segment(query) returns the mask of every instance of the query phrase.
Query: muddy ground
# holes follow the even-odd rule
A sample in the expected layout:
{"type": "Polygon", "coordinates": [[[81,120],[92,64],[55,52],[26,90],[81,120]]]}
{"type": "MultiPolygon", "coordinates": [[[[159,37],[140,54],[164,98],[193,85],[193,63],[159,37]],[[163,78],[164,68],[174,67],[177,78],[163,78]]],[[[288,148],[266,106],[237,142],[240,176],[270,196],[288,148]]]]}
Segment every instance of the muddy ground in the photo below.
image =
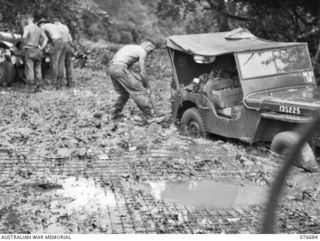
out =
{"type": "MultiPolygon", "coordinates": [[[[159,124],[155,123],[145,126],[138,126],[140,112],[131,99],[123,112],[124,116],[118,123],[110,120],[109,109],[117,96],[104,70],[94,70],[87,68],[75,70],[75,87],[58,91],[44,91],[34,94],[24,92],[18,89],[0,89],[0,194],[0,233],[259,233],[269,190],[281,164],[281,160],[270,153],[266,145],[250,146],[231,140],[222,140],[217,137],[193,140],[181,135],[174,124],[170,122],[170,90],[171,72],[168,59],[163,53],[158,52],[150,61],[148,71],[152,77],[153,96],[157,108],[166,114],[168,120],[159,124]]],[[[319,233],[320,227],[319,215],[320,175],[308,173],[295,167],[286,184],[286,189],[279,206],[278,217],[276,225],[278,233],[319,233]]]]}

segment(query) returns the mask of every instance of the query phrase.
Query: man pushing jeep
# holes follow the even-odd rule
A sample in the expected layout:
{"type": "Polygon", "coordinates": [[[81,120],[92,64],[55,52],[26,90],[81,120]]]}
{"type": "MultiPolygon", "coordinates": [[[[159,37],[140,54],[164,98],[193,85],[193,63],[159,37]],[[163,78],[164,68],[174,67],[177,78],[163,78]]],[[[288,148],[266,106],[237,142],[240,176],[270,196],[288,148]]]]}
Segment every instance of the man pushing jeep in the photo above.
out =
{"type": "Polygon", "coordinates": [[[152,52],[155,48],[155,44],[150,40],[146,40],[140,45],[127,45],[123,47],[115,54],[110,63],[108,70],[115,90],[119,95],[119,96],[111,110],[111,118],[114,120],[118,119],[122,110],[127,102],[130,96],[132,97],[134,101],[142,112],[144,116],[144,123],[152,121],[149,119],[156,116],[151,112],[151,106],[149,100],[147,96],[150,88],[149,81],[146,75],[145,63],[147,55],[152,52]],[[138,74],[133,72],[129,70],[132,65],[137,62],[139,62],[140,68],[140,73],[138,74]]]}

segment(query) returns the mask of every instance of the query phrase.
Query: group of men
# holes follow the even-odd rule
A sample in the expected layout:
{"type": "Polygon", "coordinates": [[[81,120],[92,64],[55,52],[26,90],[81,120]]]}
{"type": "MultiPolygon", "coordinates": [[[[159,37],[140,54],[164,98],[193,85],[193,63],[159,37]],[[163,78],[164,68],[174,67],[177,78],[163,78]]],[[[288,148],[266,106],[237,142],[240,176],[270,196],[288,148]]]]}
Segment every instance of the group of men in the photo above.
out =
{"type": "Polygon", "coordinates": [[[61,21],[55,17],[50,24],[46,19],[42,19],[36,24],[32,15],[27,15],[22,19],[23,33],[23,47],[25,51],[25,78],[28,89],[36,91],[40,89],[41,87],[46,88],[53,86],[58,90],[62,87],[64,76],[64,67],[66,71],[67,86],[72,86],[72,67],[71,60],[73,51],[71,46],[72,38],[68,27],[60,22],[61,21]],[[43,54],[44,50],[49,43],[52,45],[50,52],[50,68],[49,73],[45,76],[43,76],[42,69],[43,54]]]}
{"type": "MultiPolygon", "coordinates": [[[[46,84],[52,85],[59,89],[62,87],[64,76],[64,67],[66,70],[67,87],[72,85],[72,73],[71,64],[72,50],[71,43],[72,39],[68,27],[60,22],[59,19],[53,19],[51,24],[47,20],[41,19],[36,25],[32,15],[27,15],[23,23],[23,35],[25,54],[25,76],[27,85],[34,89],[38,89],[41,84],[47,82],[46,84]],[[42,81],[43,77],[41,71],[42,53],[48,42],[52,43],[50,70],[50,74],[42,81]]],[[[130,97],[131,96],[139,108],[142,112],[144,117],[145,122],[157,116],[154,109],[150,97],[150,89],[149,80],[146,74],[146,70],[145,63],[147,55],[153,51],[156,47],[154,42],[150,40],[146,40],[140,45],[129,44],[123,47],[116,53],[110,63],[108,70],[114,87],[119,96],[110,112],[113,120],[115,120],[121,117],[121,112],[130,97]],[[139,61],[140,69],[140,73],[136,73],[130,70],[132,65],[139,61]]]]}

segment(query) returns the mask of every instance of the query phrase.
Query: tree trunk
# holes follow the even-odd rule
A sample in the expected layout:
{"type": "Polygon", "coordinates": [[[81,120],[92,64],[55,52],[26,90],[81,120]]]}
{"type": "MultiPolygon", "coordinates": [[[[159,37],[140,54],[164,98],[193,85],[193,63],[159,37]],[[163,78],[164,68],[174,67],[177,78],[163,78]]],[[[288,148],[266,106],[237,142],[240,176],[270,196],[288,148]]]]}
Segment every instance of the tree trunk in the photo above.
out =
{"type": "Polygon", "coordinates": [[[208,2],[212,10],[212,13],[216,15],[217,15],[217,19],[218,29],[220,32],[227,31],[231,30],[230,29],[228,21],[228,17],[226,4],[225,0],[208,0],[208,2]]]}
{"type": "MultiPolygon", "coordinates": [[[[316,62],[319,62],[320,50],[320,33],[318,39],[319,39],[318,46],[316,53],[314,57],[315,57],[316,62]]],[[[317,14],[318,12],[317,16],[319,16],[320,16],[320,4],[318,7],[317,14]]],[[[316,27],[320,28],[320,18],[318,17],[318,26],[316,27]]]]}

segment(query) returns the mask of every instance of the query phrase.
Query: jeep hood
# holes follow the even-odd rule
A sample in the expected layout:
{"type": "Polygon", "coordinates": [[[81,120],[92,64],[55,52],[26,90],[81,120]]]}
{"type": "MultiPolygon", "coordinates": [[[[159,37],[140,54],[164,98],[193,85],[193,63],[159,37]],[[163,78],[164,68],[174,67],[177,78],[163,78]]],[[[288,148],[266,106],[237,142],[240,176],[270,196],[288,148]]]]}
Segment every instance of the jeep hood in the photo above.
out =
{"type": "Polygon", "coordinates": [[[320,87],[316,87],[312,85],[307,86],[303,86],[270,90],[251,94],[244,99],[246,106],[251,109],[270,111],[278,112],[282,112],[290,114],[297,114],[305,116],[313,116],[313,112],[320,108],[320,87]],[[298,114],[296,111],[289,111],[294,109],[299,108],[298,114]],[[289,107],[290,109],[286,108],[289,107]]]}

